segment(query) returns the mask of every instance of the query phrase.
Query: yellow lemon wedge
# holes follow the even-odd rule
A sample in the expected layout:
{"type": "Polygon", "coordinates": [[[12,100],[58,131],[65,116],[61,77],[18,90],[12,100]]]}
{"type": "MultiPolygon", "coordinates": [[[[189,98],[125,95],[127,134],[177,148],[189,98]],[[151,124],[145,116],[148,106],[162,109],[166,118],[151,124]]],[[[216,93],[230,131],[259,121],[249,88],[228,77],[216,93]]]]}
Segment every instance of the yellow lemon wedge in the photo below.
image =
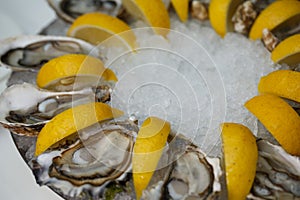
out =
{"type": "Polygon", "coordinates": [[[165,36],[169,33],[170,25],[170,21],[168,12],[162,0],[150,0],[152,1],[146,0],[123,0],[123,5],[128,12],[133,16],[144,21],[149,25],[154,28],[154,31],[158,34],[165,36]]]}
{"type": "Polygon", "coordinates": [[[147,187],[156,168],[163,151],[164,146],[165,147],[170,130],[170,124],[163,120],[156,117],[148,117],[143,123],[138,133],[135,145],[134,145],[132,162],[133,164],[133,178],[136,195],[137,199],[140,199],[143,190],[147,187]]]}
{"type": "Polygon", "coordinates": [[[266,93],[271,94],[289,99],[300,103],[300,72],[288,70],[279,70],[271,73],[261,78],[258,87],[258,89],[260,93],[266,93]]]}
{"type": "Polygon", "coordinates": [[[246,197],[249,193],[253,183],[255,176],[256,172],[256,168],[258,157],[258,151],[255,138],[251,131],[246,127],[240,124],[232,123],[225,123],[221,125],[222,134],[223,150],[225,165],[226,177],[228,196],[228,200],[239,200],[246,199],[246,197]]]}
{"type": "Polygon", "coordinates": [[[299,144],[300,138],[300,118],[296,111],[287,103],[282,99],[274,95],[268,94],[263,94],[253,98],[246,102],[245,106],[251,113],[257,117],[260,121],[279,143],[287,152],[293,155],[300,156],[300,142],[299,144]]]}
{"type": "Polygon", "coordinates": [[[74,107],[67,110],[57,115],[49,122],[43,127],[38,136],[36,144],[35,156],[39,155],[45,151],[50,147],[65,138],[77,132],[77,131],[92,125],[98,122],[119,117],[123,115],[122,111],[112,108],[108,105],[103,103],[88,103],[90,104],[85,104],[74,107]]]}
{"type": "Polygon", "coordinates": [[[292,66],[296,65],[300,63],[300,34],[296,34],[284,40],[277,46],[275,48],[272,52],[271,59],[276,63],[285,63],[291,66],[292,66]]]}
{"type": "MultiPolygon", "coordinates": [[[[72,79],[74,82],[76,76],[85,76],[94,77],[94,79],[91,78],[86,80],[92,82],[99,81],[101,78],[107,81],[117,81],[117,78],[113,71],[105,68],[101,60],[87,55],[77,54],[67,54],[62,56],[55,58],[51,60],[41,67],[38,73],[36,83],[41,88],[46,88],[54,82],[59,82],[59,80],[66,80],[72,79]]],[[[65,83],[68,84],[68,81],[65,83]]]]}
{"type": "Polygon", "coordinates": [[[177,14],[182,22],[186,22],[187,18],[188,18],[189,4],[189,0],[171,0],[173,7],[174,7],[177,14]]]}
{"type": "Polygon", "coordinates": [[[209,10],[209,18],[212,26],[215,31],[222,37],[224,37],[227,32],[231,32],[234,30],[232,21],[231,20],[237,8],[243,1],[241,0],[212,0],[210,1],[209,10]]]}
{"type": "Polygon", "coordinates": [[[89,42],[95,45],[97,45],[109,38],[115,36],[129,49],[135,49],[135,44],[136,38],[130,27],[126,23],[119,19],[115,17],[101,13],[87,13],[77,18],[70,27],[67,33],[68,36],[78,38],[89,42]]]}
{"type": "Polygon", "coordinates": [[[300,16],[300,2],[295,0],[277,0],[271,4],[266,8],[262,11],[255,21],[251,29],[249,34],[249,38],[253,40],[260,39],[261,39],[263,30],[265,28],[271,31],[278,26],[283,24],[290,20],[294,17],[300,16]]]}

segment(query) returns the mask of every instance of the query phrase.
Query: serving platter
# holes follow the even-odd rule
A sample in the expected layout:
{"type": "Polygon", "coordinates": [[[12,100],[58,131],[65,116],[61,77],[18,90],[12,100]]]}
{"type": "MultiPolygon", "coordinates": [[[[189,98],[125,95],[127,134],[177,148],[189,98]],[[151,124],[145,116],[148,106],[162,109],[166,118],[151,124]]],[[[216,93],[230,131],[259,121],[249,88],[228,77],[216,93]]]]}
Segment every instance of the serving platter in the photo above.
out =
{"type": "MultiPolygon", "coordinates": [[[[33,171],[39,184],[46,184],[39,181],[39,170],[41,170],[39,165],[34,158],[34,149],[36,141],[36,138],[32,137],[22,136],[12,133],[12,137],[19,151],[25,162],[29,164],[33,171]]],[[[68,27],[71,25],[60,19],[56,19],[41,30],[40,34],[47,35],[65,35],[68,27]]],[[[88,191],[84,191],[75,195],[71,193],[65,193],[62,189],[57,186],[51,186],[51,184],[47,184],[53,191],[57,193],[61,196],[66,199],[72,199],[76,200],[83,199],[88,199],[92,198],[95,199],[99,199],[99,194],[93,194],[88,191]]],[[[21,82],[28,82],[35,83],[35,75],[29,72],[28,75],[23,72],[15,71],[11,76],[7,84],[9,86],[17,84],[21,82]]],[[[259,137],[263,137],[265,139],[271,140],[272,143],[278,144],[262,126],[262,125],[258,123],[257,132],[259,137]]],[[[134,198],[134,195],[126,190],[124,196],[120,195],[114,198],[118,199],[130,198],[128,199],[134,198]]],[[[210,151],[204,148],[206,153],[214,155],[219,155],[218,151],[210,150],[213,149],[209,144],[210,151]]],[[[133,182],[132,184],[130,174],[128,179],[125,179],[127,184],[131,185],[129,188],[133,188],[132,187],[133,182]]],[[[214,144],[216,147],[220,152],[220,144],[214,140],[214,144]]],[[[258,121],[252,119],[248,119],[247,123],[255,123],[258,121]]],[[[263,147],[270,145],[260,142],[260,146],[263,147]]],[[[203,23],[202,26],[205,27],[209,27],[208,24],[203,23]]],[[[115,187],[114,182],[111,186],[109,183],[108,187],[115,187]]],[[[221,195],[216,195],[220,198],[225,198],[221,195]]],[[[255,199],[251,194],[248,198],[252,198],[255,199]]],[[[267,70],[262,73],[270,72],[267,70]]],[[[215,199],[218,197],[213,195],[215,199]]],[[[173,17],[176,14],[172,13],[173,17]]],[[[199,144],[196,140],[196,144],[200,145],[199,144]]],[[[273,148],[273,146],[267,148],[273,148]]]]}

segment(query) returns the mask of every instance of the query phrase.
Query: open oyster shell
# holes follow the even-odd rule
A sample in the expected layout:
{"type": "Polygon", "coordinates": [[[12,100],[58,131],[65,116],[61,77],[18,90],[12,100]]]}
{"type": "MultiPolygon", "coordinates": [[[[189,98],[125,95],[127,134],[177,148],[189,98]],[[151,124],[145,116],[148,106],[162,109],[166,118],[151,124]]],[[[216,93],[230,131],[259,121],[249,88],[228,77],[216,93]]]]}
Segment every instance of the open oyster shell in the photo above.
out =
{"type": "Polygon", "coordinates": [[[249,199],[300,199],[300,158],[291,155],[284,151],[281,146],[274,145],[270,143],[265,140],[258,140],[257,143],[259,151],[259,156],[255,180],[252,189],[252,193],[249,197],[249,199]]]}
{"type": "Polygon", "coordinates": [[[95,57],[102,59],[101,52],[92,45],[86,42],[81,40],[68,37],[56,36],[46,36],[36,35],[34,36],[22,36],[10,38],[1,41],[0,52],[0,67],[4,67],[12,70],[12,74],[9,81],[8,86],[13,84],[26,82],[35,83],[36,75],[41,66],[47,62],[51,59],[65,54],[88,54],[95,57]]]}
{"type": "MultiPolygon", "coordinates": [[[[160,160],[158,169],[154,174],[146,190],[143,191],[142,199],[152,200],[163,199],[171,199],[175,200],[188,199],[216,199],[221,197],[225,197],[221,192],[221,185],[224,181],[224,175],[221,170],[219,158],[209,158],[195,145],[182,135],[175,136],[169,144],[168,152],[165,152],[160,160]]],[[[223,188],[222,192],[226,195],[226,190],[223,188]]]]}
{"type": "Polygon", "coordinates": [[[49,5],[54,9],[56,13],[59,17],[67,22],[71,23],[78,17],[83,14],[93,12],[99,12],[109,14],[107,15],[117,16],[122,13],[123,9],[122,4],[122,0],[48,0],[49,5]]]}
{"type": "Polygon", "coordinates": [[[36,178],[37,182],[41,185],[45,185],[56,188],[60,195],[76,199],[101,199],[105,192],[109,183],[119,184],[123,181],[129,181],[131,166],[131,159],[134,142],[137,132],[137,126],[129,122],[111,122],[98,123],[79,131],[77,136],[79,136],[77,142],[46,152],[35,158],[30,161],[30,165],[36,178]]]}
{"type": "Polygon", "coordinates": [[[18,85],[14,85],[6,89],[0,96],[0,123],[14,133],[23,135],[32,136],[37,135],[43,125],[56,115],[65,110],[74,106],[90,102],[105,102],[109,100],[110,96],[110,88],[107,86],[100,86],[96,88],[87,88],[79,91],[61,92],[55,92],[39,89],[32,85],[27,83],[25,83],[18,85]]]}
{"type": "Polygon", "coordinates": [[[23,35],[18,37],[10,38],[1,41],[0,54],[0,66],[8,68],[14,71],[30,71],[37,72],[44,63],[53,58],[66,54],[76,54],[76,53],[87,54],[94,53],[96,58],[100,56],[100,54],[95,54],[98,52],[92,51],[95,47],[87,42],[77,39],[68,37],[58,36],[43,36],[39,35],[31,36],[27,36],[23,35]]]}

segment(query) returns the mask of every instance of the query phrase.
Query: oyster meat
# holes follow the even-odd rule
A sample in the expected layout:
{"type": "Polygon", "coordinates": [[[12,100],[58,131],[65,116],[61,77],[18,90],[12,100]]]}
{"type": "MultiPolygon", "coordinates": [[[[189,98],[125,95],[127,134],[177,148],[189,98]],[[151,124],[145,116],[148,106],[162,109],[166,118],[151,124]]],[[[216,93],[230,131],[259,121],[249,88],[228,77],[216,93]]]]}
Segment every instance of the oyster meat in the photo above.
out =
{"type": "Polygon", "coordinates": [[[54,9],[56,13],[59,17],[67,22],[71,23],[78,17],[83,14],[93,12],[99,12],[108,14],[113,16],[117,16],[122,13],[123,9],[122,4],[122,0],[48,0],[49,5],[54,9]]]}
{"type": "Polygon", "coordinates": [[[36,74],[42,65],[47,62],[51,59],[65,54],[88,54],[95,57],[102,59],[101,54],[94,46],[84,41],[77,39],[67,37],[55,36],[39,36],[22,36],[11,38],[1,41],[0,54],[0,67],[4,67],[12,70],[12,74],[9,81],[8,86],[17,83],[21,83],[26,82],[35,83],[36,74]]]}
{"type": "Polygon", "coordinates": [[[90,102],[105,102],[109,100],[110,96],[110,90],[108,86],[100,86],[96,88],[87,88],[79,91],[61,92],[55,92],[39,89],[32,85],[27,83],[25,83],[18,85],[14,85],[6,89],[0,96],[0,123],[14,133],[23,135],[32,136],[37,135],[43,125],[56,115],[65,110],[74,106],[90,102]]]}
{"type": "MultiPolygon", "coordinates": [[[[196,146],[192,144],[189,140],[182,135],[180,135],[175,136],[169,144],[168,149],[163,155],[159,162],[158,170],[154,174],[146,190],[143,191],[142,199],[151,199],[155,200],[160,199],[171,199],[175,200],[188,199],[211,199],[220,198],[221,195],[221,184],[224,178],[224,175],[221,170],[219,158],[209,158],[196,146]]],[[[222,192],[225,193],[225,188],[223,188],[222,192]]]]}
{"type": "Polygon", "coordinates": [[[78,138],[77,142],[62,148],[45,152],[36,158],[33,158],[30,163],[38,183],[41,185],[45,185],[56,188],[62,196],[76,197],[79,199],[89,199],[93,197],[100,200],[106,189],[106,185],[112,182],[119,184],[118,182],[129,180],[131,165],[131,159],[134,142],[137,133],[137,129],[136,125],[129,122],[111,122],[98,123],[79,131],[77,134],[78,138]],[[89,198],[79,198],[89,196],[89,198]]]}

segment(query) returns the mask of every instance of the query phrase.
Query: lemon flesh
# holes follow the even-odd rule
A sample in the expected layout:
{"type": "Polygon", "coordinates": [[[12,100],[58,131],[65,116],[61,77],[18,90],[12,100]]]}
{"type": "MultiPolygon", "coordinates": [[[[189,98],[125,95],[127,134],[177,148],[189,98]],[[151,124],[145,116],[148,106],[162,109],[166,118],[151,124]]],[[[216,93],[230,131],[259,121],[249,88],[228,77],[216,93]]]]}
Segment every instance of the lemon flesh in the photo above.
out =
{"type": "Polygon", "coordinates": [[[262,38],[262,33],[265,28],[271,31],[278,26],[283,25],[281,24],[285,23],[290,19],[300,14],[300,2],[295,0],[277,0],[262,11],[255,21],[251,29],[249,34],[249,38],[253,40],[260,39],[262,38]]]}
{"type": "Polygon", "coordinates": [[[133,16],[138,19],[140,19],[147,23],[149,25],[154,28],[154,32],[161,35],[165,37],[169,33],[170,25],[170,20],[168,12],[164,4],[161,0],[150,0],[152,1],[146,0],[123,0],[123,5],[128,12],[133,16]]]}
{"type": "Polygon", "coordinates": [[[300,63],[300,34],[296,34],[288,38],[283,41],[277,46],[275,48],[272,52],[271,59],[276,63],[285,63],[291,66],[292,66],[296,65],[300,63]]]}
{"type": "Polygon", "coordinates": [[[173,7],[174,7],[177,14],[182,22],[186,22],[188,17],[189,1],[190,0],[171,0],[173,7]]]}
{"type": "Polygon", "coordinates": [[[300,118],[296,111],[287,103],[282,99],[274,95],[268,94],[263,94],[253,98],[247,102],[246,101],[245,107],[260,120],[260,121],[279,143],[287,152],[293,155],[300,156],[300,142],[299,144],[300,138],[300,118]]]}
{"type": "Polygon", "coordinates": [[[259,92],[262,93],[266,93],[271,94],[289,99],[300,103],[300,72],[288,70],[279,70],[271,73],[266,76],[261,78],[258,87],[259,92]]]}
{"type": "Polygon", "coordinates": [[[233,123],[225,123],[221,125],[222,133],[222,137],[226,176],[227,187],[228,197],[229,200],[239,200],[246,199],[246,197],[249,193],[253,183],[255,176],[258,157],[258,151],[255,138],[250,130],[246,127],[242,125],[233,123]]]}
{"type": "Polygon", "coordinates": [[[122,111],[112,108],[108,105],[103,103],[90,103],[88,104],[80,105],[69,109],[57,115],[49,122],[43,127],[37,138],[35,156],[39,155],[45,151],[50,147],[65,138],[77,132],[77,131],[92,125],[98,122],[110,119],[119,117],[123,115],[122,111]]]}
{"type": "MultiPolygon", "coordinates": [[[[117,81],[116,75],[110,70],[105,68],[101,60],[90,56],[78,54],[67,54],[62,56],[55,58],[51,60],[44,65],[42,67],[38,73],[36,83],[41,88],[46,88],[54,82],[68,77],[85,76],[93,77],[98,81],[102,78],[108,81],[117,81]]],[[[95,81],[92,78],[91,81],[95,81]]]]}
{"type": "Polygon", "coordinates": [[[137,199],[140,199],[143,190],[147,187],[156,168],[159,160],[162,154],[164,148],[166,144],[168,136],[170,132],[170,124],[164,120],[154,117],[148,117],[144,122],[141,127],[137,137],[135,145],[133,151],[133,156],[132,160],[133,166],[133,178],[136,195],[137,199]]]}
{"type": "Polygon", "coordinates": [[[224,37],[227,32],[233,32],[234,30],[233,24],[231,20],[237,8],[243,1],[241,0],[212,0],[210,1],[209,10],[209,16],[210,22],[214,30],[222,37],[224,37]]]}
{"type": "Polygon", "coordinates": [[[126,23],[119,19],[115,17],[108,15],[100,13],[89,13],[81,16],[76,19],[70,27],[67,33],[68,36],[78,38],[89,42],[95,45],[97,45],[113,36],[119,37],[117,38],[130,49],[135,49],[135,44],[136,38],[130,27],[126,23]]]}

